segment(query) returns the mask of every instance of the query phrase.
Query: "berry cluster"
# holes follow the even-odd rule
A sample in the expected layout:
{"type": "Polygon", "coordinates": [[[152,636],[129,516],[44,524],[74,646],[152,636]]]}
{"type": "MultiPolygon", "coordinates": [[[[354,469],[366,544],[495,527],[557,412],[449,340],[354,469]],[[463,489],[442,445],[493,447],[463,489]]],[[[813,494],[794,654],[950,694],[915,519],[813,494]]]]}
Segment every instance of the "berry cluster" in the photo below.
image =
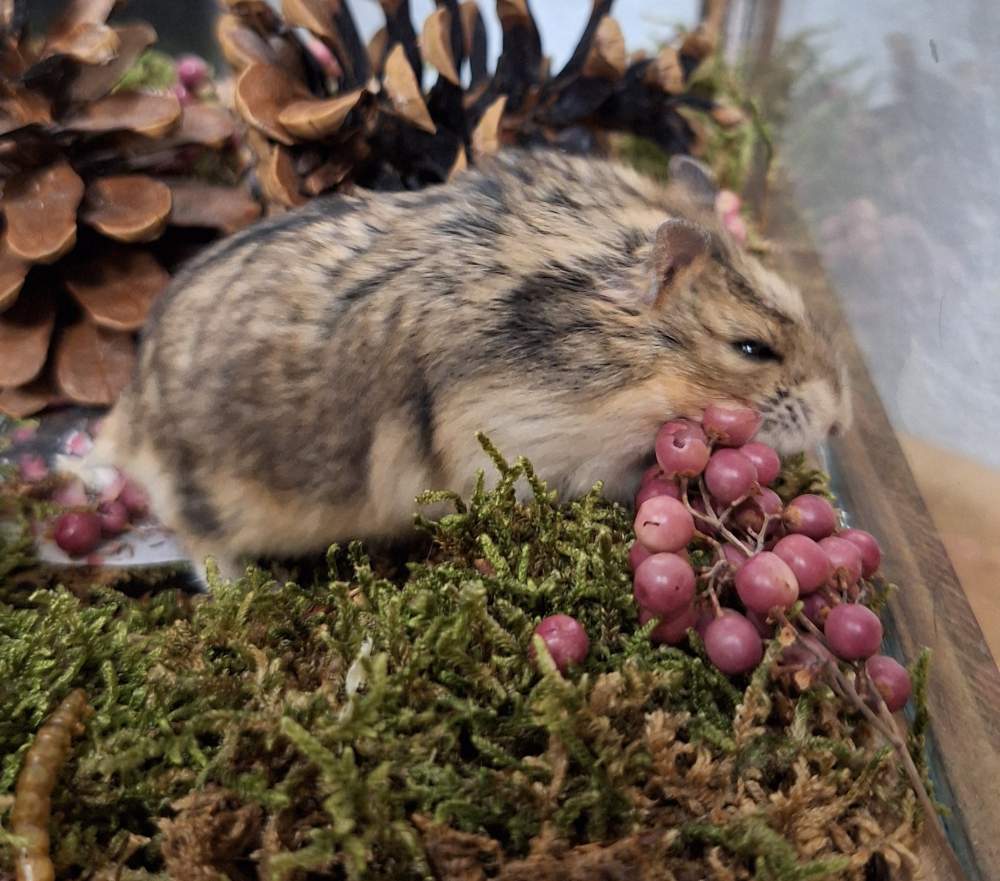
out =
{"type": "MultiPolygon", "coordinates": [[[[145,520],[149,514],[149,501],[144,489],[113,467],[87,468],[87,483],[77,474],[80,469],[72,463],[81,463],[94,444],[91,435],[84,430],[73,430],[63,442],[60,473],[56,476],[57,484],[50,501],[62,511],[48,526],[47,530],[60,549],[73,558],[87,557],[95,552],[105,541],[119,536],[136,523],[145,520]]],[[[18,460],[21,479],[26,483],[39,484],[50,477],[48,466],[39,454],[24,454],[18,460]]],[[[11,437],[15,442],[29,440],[34,432],[33,428],[17,429],[11,437]]]]}
{"type": "MultiPolygon", "coordinates": [[[[878,711],[882,703],[890,713],[903,708],[911,693],[909,673],[896,660],[878,653],[884,632],[880,619],[870,606],[882,553],[874,536],[860,529],[840,529],[837,511],[825,497],[804,493],[785,504],[771,487],[780,475],[781,461],[774,448],[752,440],[760,425],[760,415],[749,409],[712,406],[705,411],[701,424],[678,418],[663,425],[655,440],[656,463],[645,473],[635,499],[635,541],[629,554],[640,624],[654,622],[649,634],[654,644],[685,644],[690,629],[698,631],[710,662],[727,675],[747,674],[764,658],[764,640],[779,636],[784,649],[775,670],[803,686],[822,676],[839,692],[878,711]]],[[[579,623],[564,615],[543,620],[537,629],[560,670],[584,660],[588,639],[579,623]]]]}

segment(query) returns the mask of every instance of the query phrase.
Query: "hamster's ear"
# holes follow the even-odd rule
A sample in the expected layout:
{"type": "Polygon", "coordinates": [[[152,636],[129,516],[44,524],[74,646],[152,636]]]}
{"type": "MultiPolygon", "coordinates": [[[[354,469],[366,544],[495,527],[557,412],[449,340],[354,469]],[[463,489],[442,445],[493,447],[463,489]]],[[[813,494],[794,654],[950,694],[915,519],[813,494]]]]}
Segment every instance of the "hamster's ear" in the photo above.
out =
{"type": "Polygon", "coordinates": [[[714,205],[718,190],[718,185],[713,172],[707,165],[687,155],[679,154],[672,157],[669,161],[668,167],[669,179],[683,188],[694,201],[706,208],[710,208],[714,205]]]}
{"type": "Polygon", "coordinates": [[[650,285],[647,295],[647,302],[657,307],[664,305],[676,291],[680,289],[702,270],[710,255],[710,241],[708,232],[697,224],[681,219],[668,219],[657,230],[649,259],[650,285]]]}

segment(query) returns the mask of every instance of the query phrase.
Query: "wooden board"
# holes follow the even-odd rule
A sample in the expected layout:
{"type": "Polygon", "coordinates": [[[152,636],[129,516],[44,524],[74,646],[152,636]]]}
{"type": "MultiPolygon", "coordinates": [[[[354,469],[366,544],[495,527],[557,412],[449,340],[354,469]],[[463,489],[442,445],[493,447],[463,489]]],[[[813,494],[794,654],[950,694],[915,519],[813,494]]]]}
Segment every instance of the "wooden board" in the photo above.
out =
{"type": "MultiPolygon", "coordinates": [[[[942,844],[929,835],[922,854],[928,878],[952,881],[997,881],[1000,877],[1000,674],[936,530],[855,341],[845,332],[844,349],[851,368],[855,415],[852,431],[830,442],[830,463],[836,491],[855,525],[875,533],[884,548],[884,572],[901,588],[891,603],[887,635],[891,652],[912,660],[924,645],[933,650],[929,699],[932,727],[930,748],[931,772],[938,798],[951,812],[944,822],[958,865],[942,844]]],[[[774,260],[785,276],[799,285],[811,310],[844,324],[840,306],[785,187],[779,185],[769,198],[768,235],[780,244],[774,260]]]]}

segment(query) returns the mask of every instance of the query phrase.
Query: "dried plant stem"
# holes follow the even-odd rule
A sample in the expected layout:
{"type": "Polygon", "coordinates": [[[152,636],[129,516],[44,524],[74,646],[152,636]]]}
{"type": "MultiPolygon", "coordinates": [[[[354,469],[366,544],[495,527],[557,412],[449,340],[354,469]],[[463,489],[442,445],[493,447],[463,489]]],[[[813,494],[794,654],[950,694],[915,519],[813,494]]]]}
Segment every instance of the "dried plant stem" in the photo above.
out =
{"type": "MultiPolygon", "coordinates": [[[[856,708],[868,722],[895,750],[928,819],[943,834],[937,812],[927,792],[922,779],[905,742],[899,735],[895,722],[877,688],[871,690],[879,709],[879,715],[875,714],[858,692],[853,683],[841,670],[836,658],[826,647],[824,634],[800,611],[797,621],[818,640],[818,644],[803,641],[802,645],[822,662],[829,676],[829,683],[838,695],[856,708]]],[[[775,613],[776,618],[786,626],[794,627],[783,612],[775,613]]]]}
{"type": "Polygon", "coordinates": [[[59,773],[69,753],[72,737],[84,731],[84,721],[91,711],[85,693],[78,689],[70,693],[38,731],[33,744],[27,753],[16,784],[14,805],[11,814],[11,828],[14,835],[25,841],[16,854],[15,867],[17,881],[54,881],[54,867],[50,859],[48,826],[52,792],[59,773]]]}
{"type": "Polygon", "coordinates": [[[720,515],[716,515],[703,483],[699,481],[700,490],[706,513],[695,510],[691,504],[688,494],[688,479],[682,479],[681,490],[682,501],[689,513],[697,520],[707,523],[719,531],[724,538],[743,552],[748,556],[752,555],[751,549],[724,524],[729,514],[736,506],[744,501],[746,497],[739,499],[720,515]]]}
{"type": "Polygon", "coordinates": [[[766,539],[768,529],[771,523],[775,520],[781,519],[776,515],[765,514],[762,525],[756,537],[755,553],[759,553],[763,550],[766,539]]]}

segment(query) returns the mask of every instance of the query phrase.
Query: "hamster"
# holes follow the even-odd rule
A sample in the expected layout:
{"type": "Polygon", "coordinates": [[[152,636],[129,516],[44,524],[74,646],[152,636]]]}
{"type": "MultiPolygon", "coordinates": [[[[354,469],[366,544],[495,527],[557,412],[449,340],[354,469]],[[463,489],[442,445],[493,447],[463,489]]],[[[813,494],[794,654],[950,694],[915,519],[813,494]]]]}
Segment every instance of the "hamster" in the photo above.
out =
{"type": "Polygon", "coordinates": [[[562,498],[585,493],[600,479],[611,500],[631,501],[659,425],[675,415],[696,418],[712,402],[742,402],[763,412],[760,438],[786,453],[803,449],[851,420],[846,372],[824,331],[814,326],[797,291],[727,239],[695,196],[698,186],[661,185],[616,162],[510,149],[442,186],[421,191],[336,195],[257,224],[203,252],[179,272],[157,303],[144,334],[133,378],[106,419],[93,460],[118,466],[148,488],[155,513],[177,533],[204,578],[204,558],[214,557],[224,577],[235,577],[247,556],[300,556],[346,540],[403,537],[412,527],[416,496],[426,488],[468,492],[477,469],[489,465],[475,435],[483,430],[506,455],[525,455],[562,498]]]}

